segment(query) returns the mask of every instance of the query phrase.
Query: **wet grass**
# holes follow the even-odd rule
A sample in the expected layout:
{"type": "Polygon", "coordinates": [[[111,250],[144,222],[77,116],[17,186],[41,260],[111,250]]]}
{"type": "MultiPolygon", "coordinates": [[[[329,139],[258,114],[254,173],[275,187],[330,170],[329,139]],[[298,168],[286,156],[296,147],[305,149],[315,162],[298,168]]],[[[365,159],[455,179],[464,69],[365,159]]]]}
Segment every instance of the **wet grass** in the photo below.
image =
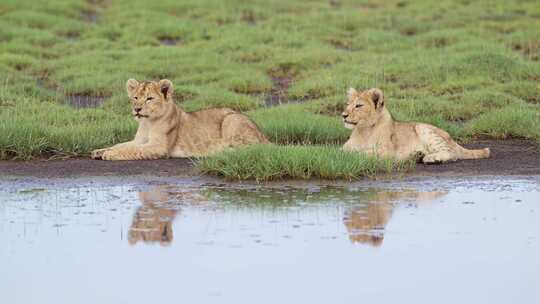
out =
{"type": "Polygon", "coordinates": [[[78,156],[86,154],[96,147],[104,146],[114,142],[126,141],[131,139],[136,128],[135,122],[127,116],[115,114],[100,108],[75,111],[66,105],[59,105],[49,102],[36,103],[22,99],[17,102],[2,109],[0,124],[0,159],[27,159],[37,156],[57,157],[78,156]]]}
{"type": "Polygon", "coordinates": [[[307,111],[300,105],[286,105],[282,106],[262,109],[247,113],[257,124],[263,133],[267,135],[271,142],[283,144],[339,144],[345,142],[350,135],[350,130],[345,129],[341,120],[335,117],[311,113],[307,111]]]}
{"type": "Polygon", "coordinates": [[[213,107],[229,107],[248,113],[275,144],[341,145],[350,134],[339,122],[338,115],[343,109],[346,88],[352,86],[361,89],[376,86],[384,90],[388,107],[397,119],[432,123],[446,130],[460,141],[478,137],[540,139],[540,45],[540,4],[536,1],[457,1],[451,0],[391,1],[351,0],[329,1],[233,1],[199,0],[149,2],[65,0],[38,2],[27,0],[1,0],[0,5],[0,159],[27,158],[43,155],[84,155],[93,149],[126,140],[134,133],[135,125],[127,115],[129,107],[124,88],[127,78],[149,79],[170,78],[175,85],[175,96],[178,103],[189,111],[213,107]],[[95,101],[96,108],[77,109],[72,100],[95,101]],[[277,99],[292,103],[268,108],[264,103],[277,99]]]}
{"type": "Polygon", "coordinates": [[[322,146],[318,145],[306,146],[282,145],[257,145],[234,150],[226,151],[214,156],[199,160],[198,166],[201,172],[236,180],[254,179],[258,181],[266,181],[289,178],[302,179],[318,178],[325,179],[343,179],[350,180],[371,177],[380,174],[388,174],[407,171],[414,168],[415,161],[397,162],[345,151],[338,146],[322,146]]]}

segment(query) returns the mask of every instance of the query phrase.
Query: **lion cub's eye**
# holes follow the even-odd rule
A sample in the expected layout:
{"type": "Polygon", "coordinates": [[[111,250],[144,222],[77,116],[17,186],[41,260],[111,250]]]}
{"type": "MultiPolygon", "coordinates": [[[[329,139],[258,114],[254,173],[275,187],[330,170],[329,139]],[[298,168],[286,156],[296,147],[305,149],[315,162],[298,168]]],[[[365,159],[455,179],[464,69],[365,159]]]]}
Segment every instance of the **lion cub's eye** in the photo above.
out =
{"type": "Polygon", "coordinates": [[[150,101],[154,99],[154,97],[147,97],[146,101],[150,101]]]}
{"type": "Polygon", "coordinates": [[[363,106],[362,104],[358,104],[354,107],[359,108],[363,106]]]}

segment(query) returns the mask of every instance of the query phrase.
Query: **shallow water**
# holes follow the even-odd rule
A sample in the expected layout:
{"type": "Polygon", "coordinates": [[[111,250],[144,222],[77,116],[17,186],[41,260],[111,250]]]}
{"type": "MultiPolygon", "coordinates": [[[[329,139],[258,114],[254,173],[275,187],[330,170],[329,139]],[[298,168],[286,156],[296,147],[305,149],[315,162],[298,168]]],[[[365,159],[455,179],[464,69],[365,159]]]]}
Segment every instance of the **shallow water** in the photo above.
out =
{"type": "Polygon", "coordinates": [[[509,178],[452,179],[336,184],[329,186],[307,183],[259,185],[253,184],[217,184],[203,180],[102,179],[56,180],[0,180],[0,303],[147,303],[161,301],[176,303],[356,303],[362,301],[380,303],[540,303],[540,267],[540,177],[509,178]]]}

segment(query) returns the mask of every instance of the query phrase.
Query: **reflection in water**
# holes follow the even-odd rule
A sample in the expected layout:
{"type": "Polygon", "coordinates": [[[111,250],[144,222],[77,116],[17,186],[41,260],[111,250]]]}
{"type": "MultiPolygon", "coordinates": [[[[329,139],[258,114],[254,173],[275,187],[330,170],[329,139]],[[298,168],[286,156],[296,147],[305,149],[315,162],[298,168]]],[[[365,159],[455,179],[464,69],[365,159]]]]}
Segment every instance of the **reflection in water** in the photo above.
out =
{"type": "Polygon", "coordinates": [[[200,189],[180,189],[173,187],[161,186],[148,191],[140,192],[139,197],[143,205],[136,210],[129,233],[128,240],[130,244],[135,244],[140,241],[147,243],[159,243],[163,245],[169,245],[173,239],[173,221],[182,206],[204,206],[212,202],[225,208],[230,207],[236,208],[240,207],[252,209],[263,208],[278,208],[282,210],[303,205],[310,206],[333,203],[343,207],[343,221],[351,242],[376,246],[380,246],[383,242],[385,228],[392,215],[396,204],[404,202],[415,204],[431,201],[447,193],[438,191],[428,192],[420,192],[413,190],[376,190],[350,191],[342,188],[328,187],[313,189],[296,189],[292,188],[282,189],[238,189],[211,187],[200,189]]]}
{"type": "Polygon", "coordinates": [[[429,202],[446,194],[446,192],[439,191],[425,192],[420,192],[413,190],[402,190],[400,191],[383,191],[371,192],[372,196],[369,199],[367,203],[349,208],[344,213],[343,221],[348,231],[350,242],[357,243],[368,244],[374,246],[380,246],[384,238],[384,230],[392,215],[395,205],[402,202],[407,202],[411,204],[416,204],[425,202],[429,202]]]}
{"type": "Polygon", "coordinates": [[[143,191],[139,193],[139,198],[142,204],[136,211],[129,231],[128,238],[129,243],[133,245],[140,241],[147,243],[155,243],[159,242],[162,246],[171,244],[173,237],[173,233],[172,224],[178,212],[180,212],[180,205],[187,202],[200,202],[205,201],[197,193],[186,191],[169,191],[164,187],[157,187],[147,191],[143,191]]]}
{"type": "Polygon", "coordinates": [[[360,182],[331,187],[310,183],[295,183],[296,187],[283,187],[283,183],[258,185],[250,183],[211,185],[206,180],[154,179],[150,177],[33,181],[17,178],[0,182],[0,303],[58,303],[58,294],[62,295],[62,302],[88,304],[115,302],[136,303],[165,302],[194,303],[275,303],[284,302],[331,303],[360,302],[395,303],[400,302],[435,303],[539,303],[540,270],[540,177],[522,178],[472,178],[425,181],[360,182]],[[432,192],[433,188],[448,189],[448,194],[432,192]],[[268,292],[268,286],[283,292],[268,292]],[[413,188],[423,192],[408,191],[413,188]]]}
{"type": "Polygon", "coordinates": [[[154,189],[156,190],[145,192],[140,192],[139,195],[142,205],[136,210],[131,227],[129,231],[128,240],[130,244],[135,244],[140,241],[147,243],[151,243],[158,242],[162,245],[167,245],[171,243],[173,239],[172,223],[178,211],[172,208],[168,203],[169,199],[167,193],[154,189]]]}
{"type": "Polygon", "coordinates": [[[384,237],[384,229],[392,214],[393,209],[393,205],[389,203],[369,203],[369,204],[348,209],[344,214],[343,221],[349,234],[349,238],[352,243],[359,243],[368,244],[373,246],[377,246],[381,245],[384,237]]]}

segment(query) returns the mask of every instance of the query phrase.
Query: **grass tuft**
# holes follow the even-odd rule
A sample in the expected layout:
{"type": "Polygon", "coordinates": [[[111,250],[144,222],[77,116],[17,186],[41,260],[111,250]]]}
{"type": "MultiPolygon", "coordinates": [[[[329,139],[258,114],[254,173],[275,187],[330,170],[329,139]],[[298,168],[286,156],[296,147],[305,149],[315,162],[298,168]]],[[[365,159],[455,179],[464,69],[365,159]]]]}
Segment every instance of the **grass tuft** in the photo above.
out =
{"type": "Polygon", "coordinates": [[[204,158],[198,161],[198,168],[204,173],[220,176],[232,180],[241,180],[254,179],[258,181],[267,181],[287,178],[308,179],[312,178],[331,179],[344,179],[349,180],[373,177],[378,174],[390,174],[396,172],[402,172],[413,169],[415,161],[395,162],[388,159],[383,159],[352,152],[346,152],[337,146],[292,146],[270,145],[256,145],[234,150],[229,150],[210,157],[204,158]]]}
{"type": "Polygon", "coordinates": [[[330,117],[311,113],[296,105],[289,105],[272,108],[269,108],[253,111],[248,114],[257,124],[264,134],[266,134],[272,142],[283,144],[343,144],[350,135],[350,130],[346,129],[341,121],[336,117],[330,117]]]}
{"type": "Polygon", "coordinates": [[[523,138],[540,140],[540,113],[534,111],[528,106],[523,105],[521,106],[509,106],[502,109],[486,113],[479,116],[470,122],[465,128],[465,132],[472,135],[485,136],[499,139],[514,138],[523,138]]]}

